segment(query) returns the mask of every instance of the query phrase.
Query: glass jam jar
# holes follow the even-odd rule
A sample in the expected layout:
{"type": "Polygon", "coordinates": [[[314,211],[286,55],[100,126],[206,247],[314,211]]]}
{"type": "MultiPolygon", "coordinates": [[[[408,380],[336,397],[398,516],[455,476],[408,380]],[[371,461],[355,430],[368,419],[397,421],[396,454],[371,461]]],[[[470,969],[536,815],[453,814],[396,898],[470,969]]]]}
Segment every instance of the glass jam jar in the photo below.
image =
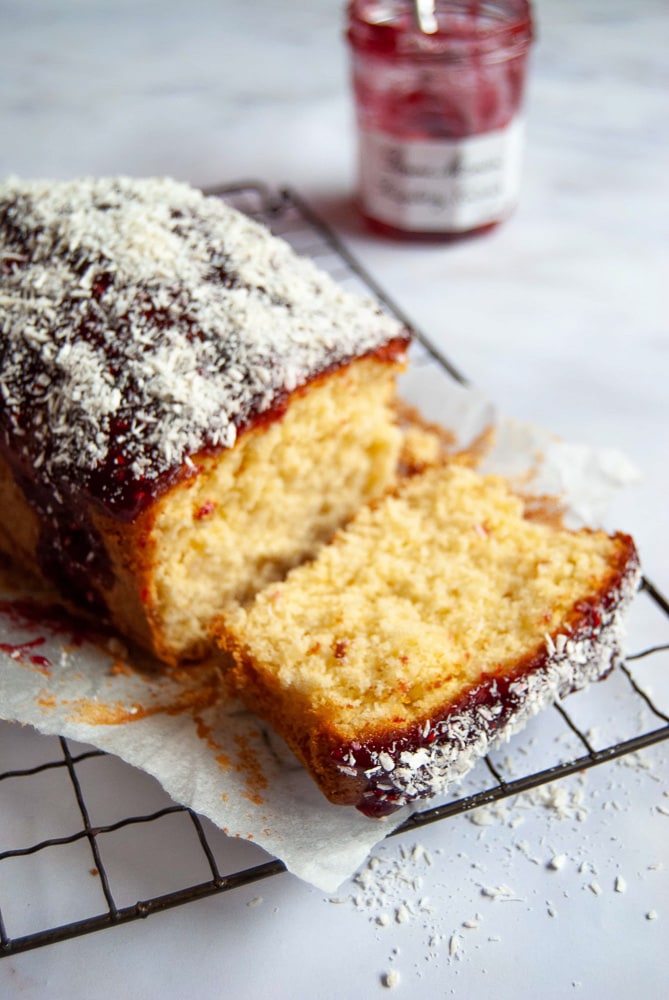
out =
{"type": "Polygon", "coordinates": [[[488,230],[506,218],[517,204],[523,139],[522,104],[529,48],[534,34],[529,0],[353,0],[348,7],[348,28],[358,129],[358,198],[361,211],[373,228],[389,235],[449,239],[488,230]]]}

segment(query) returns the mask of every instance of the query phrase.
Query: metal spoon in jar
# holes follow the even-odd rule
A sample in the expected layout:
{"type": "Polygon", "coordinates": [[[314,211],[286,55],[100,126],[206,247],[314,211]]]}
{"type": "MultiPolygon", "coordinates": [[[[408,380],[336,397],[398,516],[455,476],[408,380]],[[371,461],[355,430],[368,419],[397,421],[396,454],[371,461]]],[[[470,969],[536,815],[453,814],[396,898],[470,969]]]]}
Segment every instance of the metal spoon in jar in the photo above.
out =
{"type": "Polygon", "coordinates": [[[435,4],[436,0],[413,0],[414,16],[420,31],[425,34],[435,34],[438,29],[438,24],[435,11],[435,4]]]}

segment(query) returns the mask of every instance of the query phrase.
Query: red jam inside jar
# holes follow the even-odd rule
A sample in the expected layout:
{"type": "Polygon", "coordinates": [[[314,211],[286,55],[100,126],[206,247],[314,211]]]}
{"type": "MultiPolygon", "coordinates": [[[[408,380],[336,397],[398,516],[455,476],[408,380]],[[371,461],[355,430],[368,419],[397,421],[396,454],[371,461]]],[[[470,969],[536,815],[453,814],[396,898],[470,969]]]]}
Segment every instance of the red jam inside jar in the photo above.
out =
{"type": "Polygon", "coordinates": [[[361,212],[374,229],[393,236],[450,239],[488,230],[506,218],[514,209],[518,199],[523,139],[522,105],[533,26],[528,0],[436,0],[435,4],[404,0],[353,0],[348,7],[348,38],[352,56],[353,83],[357,114],[359,158],[358,198],[361,212]]]}

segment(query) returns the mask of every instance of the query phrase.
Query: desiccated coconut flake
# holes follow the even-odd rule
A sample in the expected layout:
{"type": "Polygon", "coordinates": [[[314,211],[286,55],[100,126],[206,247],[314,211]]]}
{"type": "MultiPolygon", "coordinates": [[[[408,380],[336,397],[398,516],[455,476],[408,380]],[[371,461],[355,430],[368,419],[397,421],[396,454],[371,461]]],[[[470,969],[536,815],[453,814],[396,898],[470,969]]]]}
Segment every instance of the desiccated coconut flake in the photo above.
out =
{"type": "Polygon", "coordinates": [[[400,974],[395,968],[384,973],[381,979],[382,985],[387,988],[394,988],[400,983],[400,974]]]}
{"type": "Polygon", "coordinates": [[[491,810],[486,807],[480,807],[468,813],[468,817],[471,823],[478,826],[491,826],[495,821],[495,816],[491,810]]]}
{"type": "Polygon", "coordinates": [[[505,885],[494,887],[481,887],[481,894],[486,897],[496,900],[510,901],[513,900],[519,901],[510,887],[505,885]]]}
{"type": "Polygon", "coordinates": [[[462,938],[455,932],[453,932],[449,940],[449,945],[448,949],[449,959],[452,960],[461,956],[462,950],[462,938]]]}
{"type": "Polygon", "coordinates": [[[559,854],[553,856],[548,863],[547,866],[550,870],[554,870],[556,871],[562,869],[567,860],[567,856],[564,854],[559,854]]]}

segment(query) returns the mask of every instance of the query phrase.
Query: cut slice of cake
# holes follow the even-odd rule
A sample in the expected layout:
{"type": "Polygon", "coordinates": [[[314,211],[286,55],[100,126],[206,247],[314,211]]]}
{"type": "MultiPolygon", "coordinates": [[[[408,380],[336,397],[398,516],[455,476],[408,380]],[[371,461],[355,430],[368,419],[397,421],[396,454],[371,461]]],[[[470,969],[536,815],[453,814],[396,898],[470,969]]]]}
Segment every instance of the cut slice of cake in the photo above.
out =
{"type": "Polygon", "coordinates": [[[292,570],[285,581],[262,590],[247,609],[230,610],[219,625],[219,642],[234,658],[233,678],[243,699],[285,739],[334,803],[354,804],[367,815],[382,816],[413,800],[441,793],[499,739],[507,737],[548,703],[605,675],[621,654],[621,614],[639,582],[639,565],[633,541],[626,535],[587,530],[573,532],[524,516],[524,504],[502,481],[455,464],[429,470],[405,481],[396,491],[362,510],[311,563],[292,570]]]}
{"type": "Polygon", "coordinates": [[[409,333],[373,301],[345,292],[309,260],[298,257],[288,244],[218,199],[172,181],[113,178],[55,182],[9,180],[0,185],[0,298],[3,314],[0,348],[0,549],[59,587],[63,596],[109,618],[117,628],[170,663],[203,654],[209,645],[211,620],[230,600],[244,600],[313,552],[366,501],[381,494],[395,479],[402,440],[393,409],[396,376],[404,366],[409,333]]]}

